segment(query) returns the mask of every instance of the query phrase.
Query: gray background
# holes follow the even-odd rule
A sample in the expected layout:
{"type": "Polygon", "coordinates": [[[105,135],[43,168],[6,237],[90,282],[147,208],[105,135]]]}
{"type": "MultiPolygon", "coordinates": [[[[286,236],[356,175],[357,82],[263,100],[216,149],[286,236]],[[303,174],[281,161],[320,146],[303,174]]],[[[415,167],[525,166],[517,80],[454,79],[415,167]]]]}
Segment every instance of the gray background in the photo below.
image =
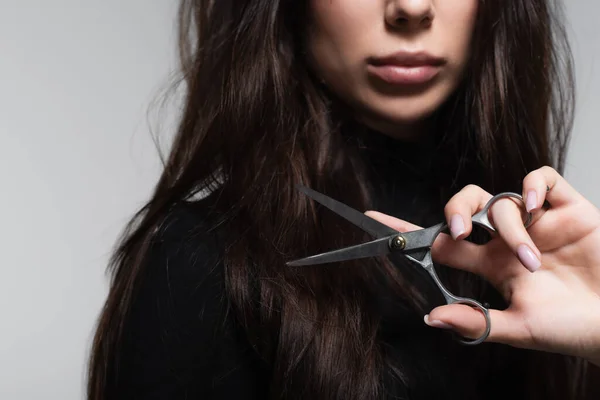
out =
{"type": "MultiPolygon", "coordinates": [[[[0,222],[0,399],[82,399],[87,352],[94,322],[106,294],[107,284],[104,268],[116,236],[132,213],[146,197],[157,177],[159,164],[154,145],[148,132],[160,116],[155,113],[148,121],[147,109],[167,82],[168,74],[174,66],[175,46],[174,23],[176,0],[117,0],[93,1],[73,0],[40,0],[16,1],[0,0],[0,222]]],[[[597,125],[600,100],[600,68],[596,64],[600,55],[600,28],[597,21],[600,3],[589,0],[570,0],[568,6],[572,43],[576,58],[578,83],[578,109],[575,130],[566,174],[571,183],[594,203],[600,206],[600,166],[597,149],[600,144],[600,131],[597,125]]],[[[168,108],[161,129],[168,134],[172,131],[173,121],[168,108]]]]}

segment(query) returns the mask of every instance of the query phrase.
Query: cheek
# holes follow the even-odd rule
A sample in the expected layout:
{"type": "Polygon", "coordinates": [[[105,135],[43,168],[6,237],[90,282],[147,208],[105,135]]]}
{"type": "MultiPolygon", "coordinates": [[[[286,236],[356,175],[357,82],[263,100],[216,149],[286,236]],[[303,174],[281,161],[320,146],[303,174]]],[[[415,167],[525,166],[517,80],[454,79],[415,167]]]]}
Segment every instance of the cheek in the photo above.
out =
{"type": "Polygon", "coordinates": [[[306,45],[311,63],[321,77],[327,81],[338,78],[340,74],[345,75],[352,74],[353,70],[365,55],[365,51],[374,45],[369,41],[373,34],[374,26],[381,17],[381,7],[372,0],[312,0],[309,9],[309,20],[306,45]]]}
{"type": "Polygon", "coordinates": [[[448,55],[452,63],[459,68],[463,68],[468,61],[478,8],[478,0],[461,0],[459,1],[452,1],[440,2],[439,14],[438,15],[440,28],[444,30],[442,37],[445,37],[445,45],[448,51],[448,55]]]}

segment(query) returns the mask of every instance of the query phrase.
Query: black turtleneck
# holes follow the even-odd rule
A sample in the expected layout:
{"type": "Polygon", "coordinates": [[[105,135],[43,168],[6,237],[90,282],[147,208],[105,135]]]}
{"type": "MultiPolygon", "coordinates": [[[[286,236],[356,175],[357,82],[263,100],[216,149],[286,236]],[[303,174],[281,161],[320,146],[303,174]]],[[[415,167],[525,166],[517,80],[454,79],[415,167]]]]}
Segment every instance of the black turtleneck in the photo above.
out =
{"type": "MultiPolygon", "coordinates": [[[[246,341],[232,314],[226,314],[226,305],[222,299],[224,291],[223,267],[220,259],[222,244],[215,233],[207,230],[206,209],[201,201],[193,204],[181,203],[174,207],[149,251],[148,263],[139,290],[135,293],[133,307],[125,323],[124,341],[114,384],[122,399],[166,400],[201,399],[233,399],[246,400],[267,398],[269,371],[246,341]]],[[[456,343],[448,333],[425,325],[421,316],[382,287],[378,302],[383,321],[380,339],[386,355],[403,373],[407,384],[392,377],[391,373],[385,374],[385,391],[390,399],[430,399],[459,400],[525,398],[519,366],[511,362],[513,349],[486,343],[476,347],[465,347],[456,343]]],[[[420,224],[438,223],[443,217],[435,175],[431,143],[402,143],[382,135],[376,135],[361,144],[361,151],[368,159],[376,207],[380,211],[420,224]]],[[[425,293],[433,293],[432,303],[439,301],[426,275],[407,269],[404,274],[425,293]]],[[[405,263],[398,261],[399,268],[407,268],[405,263]]]]}
{"type": "Polygon", "coordinates": [[[416,141],[403,141],[372,131],[368,131],[359,137],[357,145],[367,167],[368,179],[373,191],[374,208],[384,213],[408,220],[419,225],[439,223],[444,216],[440,211],[440,191],[437,183],[436,168],[437,153],[436,142],[430,137],[416,141]]]}

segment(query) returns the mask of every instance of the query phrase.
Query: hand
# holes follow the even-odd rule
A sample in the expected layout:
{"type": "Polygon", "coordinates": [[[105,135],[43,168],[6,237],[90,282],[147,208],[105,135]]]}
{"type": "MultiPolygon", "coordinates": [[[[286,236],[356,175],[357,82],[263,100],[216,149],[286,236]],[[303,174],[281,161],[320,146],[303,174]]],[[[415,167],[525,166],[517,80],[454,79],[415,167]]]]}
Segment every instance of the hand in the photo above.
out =
{"type": "MultiPolygon", "coordinates": [[[[496,287],[510,305],[507,310],[490,310],[491,331],[487,340],[520,347],[578,356],[600,365],[600,211],[576,191],[552,168],[544,167],[528,174],[523,183],[523,196],[528,209],[534,216],[532,224],[525,230],[520,206],[512,199],[499,200],[489,211],[498,235],[484,245],[477,245],[463,240],[472,231],[471,216],[482,209],[492,195],[477,186],[467,186],[450,200],[444,209],[452,235],[441,234],[432,247],[432,256],[436,262],[480,275],[496,287]],[[550,205],[549,210],[542,207],[546,199],[550,205]]],[[[437,307],[424,319],[432,327],[449,328],[468,338],[477,338],[485,331],[485,320],[480,312],[468,306],[456,304],[437,307]]],[[[369,210],[367,215],[401,232],[413,231],[419,227],[387,215],[369,210]]]]}

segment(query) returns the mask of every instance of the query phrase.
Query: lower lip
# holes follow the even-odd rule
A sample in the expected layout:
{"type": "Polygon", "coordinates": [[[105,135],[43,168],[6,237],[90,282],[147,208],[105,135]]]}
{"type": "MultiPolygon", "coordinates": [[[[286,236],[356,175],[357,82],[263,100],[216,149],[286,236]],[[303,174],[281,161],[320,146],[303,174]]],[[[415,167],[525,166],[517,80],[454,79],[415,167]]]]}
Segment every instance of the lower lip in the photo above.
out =
{"type": "Polygon", "coordinates": [[[369,65],[369,71],[376,76],[388,83],[398,85],[415,85],[427,83],[435,77],[440,72],[440,67],[436,66],[428,65],[410,67],[406,66],[388,65],[369,65]]]}

